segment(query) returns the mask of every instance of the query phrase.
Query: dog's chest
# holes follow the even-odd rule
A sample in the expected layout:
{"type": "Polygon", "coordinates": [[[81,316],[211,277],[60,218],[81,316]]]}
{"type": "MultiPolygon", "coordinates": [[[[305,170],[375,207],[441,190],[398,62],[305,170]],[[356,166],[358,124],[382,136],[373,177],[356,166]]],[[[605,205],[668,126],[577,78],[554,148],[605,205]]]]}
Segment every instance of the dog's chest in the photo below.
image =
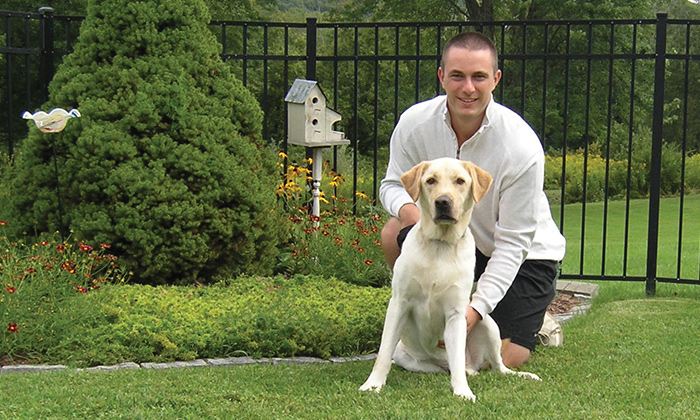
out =
{"type": "Polygon", "coordinates": [[[452,301],[469,295],[473,279],[473,268],[469,269],[468,256],[453,255],[427,251],[420,255],[406,256],[411,258],[411,263],[402,276],[401,284],[395,285],[402,289],[401,294],[413,302],[433,303],[438,304],[445,300],[452,301]]]}

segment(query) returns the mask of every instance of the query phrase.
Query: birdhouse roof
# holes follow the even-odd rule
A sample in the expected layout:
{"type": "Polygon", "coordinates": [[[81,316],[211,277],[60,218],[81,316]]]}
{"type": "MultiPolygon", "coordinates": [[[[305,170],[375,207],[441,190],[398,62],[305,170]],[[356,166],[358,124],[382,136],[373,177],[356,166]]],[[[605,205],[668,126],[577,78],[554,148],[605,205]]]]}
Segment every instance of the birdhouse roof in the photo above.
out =
{"type": "Polygon", "coordinates": [[[316,81],[299,79],[296,79],[293,83],[285,98],[286,103],[287,102],[303,104],[315,86],[318,86],[325,99],[325,95],[316,81]]]}

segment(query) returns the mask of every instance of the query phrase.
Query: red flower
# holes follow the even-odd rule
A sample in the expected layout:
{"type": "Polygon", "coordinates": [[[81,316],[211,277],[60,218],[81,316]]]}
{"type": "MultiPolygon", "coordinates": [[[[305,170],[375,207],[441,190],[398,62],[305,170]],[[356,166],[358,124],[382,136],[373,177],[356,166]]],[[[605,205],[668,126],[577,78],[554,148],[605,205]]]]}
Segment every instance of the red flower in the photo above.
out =
{"type": "Polygon", "coordinates": [[[343,245],[341,244],[343,243],[341,238],[339,237],[335,237],[334,240],[335,245],[339,246],[343,245]]]}
{"type": "Polygon", "coordinates": [[[0,220],[0,226],[4,226],[8,223],[6,221],[2,220],[0,220]]]}
{"type": "Polygon", "coordinates": [[[59,253],[64,253],[67,246],[68,245],[64,243],[57,246],[56,247],[56,251],[59,253]]]}
{"type": "Polygon", "coordinates": [[[27,268],[29,269],[25,269],[25,273],[29,274],[36,273],[37,271],[36,269],[32,268],[27,268]]]}
{"type": "Polygon", "coordinates": [[[377,233],[379,229],[378,228],[377,226],[373,226],[372,225],[371,230],[373,233],[377,233]]]}
{"type": "Polygon", "coordinates": [[[103,249],[107,249],[111,248],[111,245],[103,243],[100,243],[100,247],[103,249]]]}
{"type": "Polygon", "coordinates": [[[87,289],[84,287],[80,285],[77,285],[73,288],[75,288],[75,290],[82,294],[87,294],[87,289]]]}
{"type": "Polygon", "coordinates": [[[373,263],[373,261],[368,259],[369,260],[365,260],[364,263],[366,265],[372,265],[373,263]]]}
{"type": "Polygon", "coordinates": [[[47,246],[49,245],[49,241],[42,241],[38,243],[40,244],[38,245],[43,246],[47,246]]]}
{"type": "Polygon", "coordinates": [[[362,247],[358,247],[357,250],[359,252],[363,252],[366,250],[362,247]]]}
{"type": "Polygon", "coordinates": [[[88,252],[93,250],[93,248],[89,245],[85,244],[81,242],[80,241],[79,246],[80,250],[83,252],[88,252]]]}
{"type": "Polygon", "coordinates": [[[6,288],[6,291],[9,293],[15,293],[16,291],[16,289],[12,286],[8,284],[6,288]]]}
{"type": "Polygon", "coordinates": [[[312,214],[310,214],[309,217],[312,221],[316,222],[320,221],[321,218],[319,216],[312,214]]]}
{"type": "Polygon", "coordinates": [[[321,233],[325,236],[329,236],[330,234],[330,232],[325,230],[321,233]]]}
{"type": "Polygon", "coordinates": [[[77,271],[75,267],[76,263],[72,261],[69,261],[62,263],[61,268],[62,269],[72,274],[75,274],[77,271]]]}
{"type": "Polygon", "coordinates": [[[7,331],[12,333],[16,333],[19,331],[16,323],[8,323],[8,326],[7,331]]]}

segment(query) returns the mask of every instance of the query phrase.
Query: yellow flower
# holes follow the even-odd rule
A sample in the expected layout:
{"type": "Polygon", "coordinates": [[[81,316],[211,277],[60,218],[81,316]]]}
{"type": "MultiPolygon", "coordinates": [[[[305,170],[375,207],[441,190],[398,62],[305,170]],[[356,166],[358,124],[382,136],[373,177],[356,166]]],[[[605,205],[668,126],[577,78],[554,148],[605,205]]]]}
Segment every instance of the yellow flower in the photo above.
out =
{"type": "Polygon", "coordinates": [[[278,155],[281,159],[286,159],[288,158],[287,154],[286,154],[283,152],[279,152],[278,155]]]}
{"type": "Polygon", "coordinates": [[[366,194],[362,192],[358,191],[357,193],[356,191],[356,196],[357,196],[361,198],[367,199],[368,198],[366,194]]]}

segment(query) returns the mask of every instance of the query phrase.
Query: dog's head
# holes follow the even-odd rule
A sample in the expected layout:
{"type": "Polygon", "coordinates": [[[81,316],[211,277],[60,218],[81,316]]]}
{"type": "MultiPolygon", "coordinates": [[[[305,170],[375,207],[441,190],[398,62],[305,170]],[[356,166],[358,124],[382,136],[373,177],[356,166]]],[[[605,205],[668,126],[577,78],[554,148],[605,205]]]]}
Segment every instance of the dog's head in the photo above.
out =
{"type": "Polygon", "coordinates": [[[421,218],[428,217],[435,224],[457,224],[465,218],[469,218],[474,204],[480,201],[487,192],[492,182],[492,178],[490,174],[472,163],[450,158],[443,158],[434,160],[422,162],[403,174],[401,178],[402,184],[414,201],[418,201],[421,212],[421,218]]]}

